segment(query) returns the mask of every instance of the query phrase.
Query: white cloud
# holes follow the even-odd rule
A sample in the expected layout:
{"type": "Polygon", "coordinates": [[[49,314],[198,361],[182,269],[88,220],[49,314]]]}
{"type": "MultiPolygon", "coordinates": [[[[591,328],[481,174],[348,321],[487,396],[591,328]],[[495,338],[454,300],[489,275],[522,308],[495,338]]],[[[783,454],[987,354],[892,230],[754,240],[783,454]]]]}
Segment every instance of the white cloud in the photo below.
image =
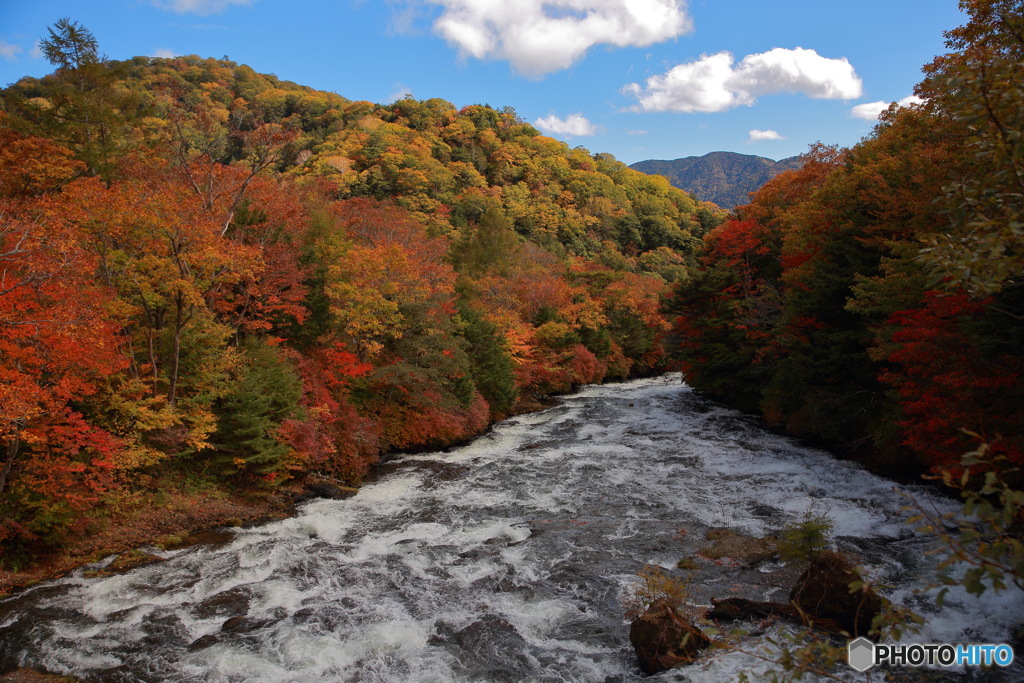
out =
{"type": "Polygon", "coordinates": [[[567,68],[582,57],[590,47],[601,44],[619,47],[632,46],[642,47],[677,37],[692,30],[692,22],[685,9],[686,0],[426,0],[445,9],[434,25],[434,30],[466,56],[508,60],[519,73],[532,77],[567,68]]]}
{"type": "Polygon", "coordinates": [[[204,16],[219,13],[233,5],[250,5],[253,0],[151,0],[152,4],[159,8],[173,11],[180,14],[190,13],[204,16]]]}
{"type": "Polygon", "coordinates": [[[787,139],[774,130],[762,130],[754,129],[749,131],[749,142],[770,141],[784,140],[787,139]]]}
{"type": "Polygon", "coordinates": [[[633,130],[635,129],[627,129],[627,135],[633,136],[637,136],[646,135],[649,131],[642,129],[633,130]]]}
{"type": "Polygon", "coordinates": [[[393,103],[403,99],[413,97],[413,91],[407,86],[400,83],[395,83],[395,91],[390,94],[385,102],[393,103]]]}
{"type": "Polygon", "coordinates": [[[600,130],[580,113],[574,113],[562,119],[553,114],[536,120],[533,125],[543,130],[557,135],[574,136],[589,136],[596,135],[600,130]]]}
{"type": "Polygon", "coordinates": [[[20,46],[8,43],[0,39],[0,57],[10,61],[16,61],[18,53],[22,52],[23,48],[20,46]]]}
{"type": "Polygon", "coordinates": [[[719,112],[743,105],[751,105],[762,95],[785,93],[802,93],[814,99],[853,99],[862,95],[862,82],[846,58],[834,59],[822,57],[813,50],[775,48],[770,51],[746,56],[738,64],[729,52],[706,55],[695,61],[678,65],[665,73],[648,78],[644,86],[634,82],[623,87],[623,92],[634,95],[640,102],[634,109],[642,111],[719,112]]]}
{"type": "Polygon", "coordinates": [[[158,58],[171,58],[175,57],[177,53],[171,50],[164,48],[159,48],[154,51],[151,56],[158,58]]]}
{"type": "Polygon", "coordinates": [[[33,46],[29,53],[30,58],[34,59],[43,58],[44,54],[38,40],[33,46]]]}
{"type": "MultiPolygon", "coordinates": [[[[879,116],[883,111],[887,110],[891,103],[883,101],[874,102],[857,105],[851,109],[852,116],[856,118],[872,121],[877,120],[879,116]]],[[[910,95],[899,100],[896,104],[901,107],[904,107],[916,104],[921,104],[924,100],[914,95],[910,95]]]]}

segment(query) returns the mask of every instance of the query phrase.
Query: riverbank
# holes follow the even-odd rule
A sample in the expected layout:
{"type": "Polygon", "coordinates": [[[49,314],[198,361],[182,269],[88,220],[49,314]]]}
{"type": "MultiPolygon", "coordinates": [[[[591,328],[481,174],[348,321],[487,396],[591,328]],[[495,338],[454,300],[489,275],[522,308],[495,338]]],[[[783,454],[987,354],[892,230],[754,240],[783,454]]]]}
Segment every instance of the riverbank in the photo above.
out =
{"type": "Polygon", "coordinates": [[[119,515],[106,519],[100,527],[78,535],[59,550],[39,558],[38,562],[17,571],[0,569],[0,597],[39,582],[62,576],[77,568],[97,561],[112,554],[119,554],[149,545],[164,547],[179,547],[201,541],[193,538],[205,531],[219,527],[251,525],[286,517],[289,509],[303,489],[297,485],[290,485],[270,493],[256,494],[249,492],[242,494],[219,491],[200,495],[177,492],[160,494],[162,506],[136,504],[119,515]]]}

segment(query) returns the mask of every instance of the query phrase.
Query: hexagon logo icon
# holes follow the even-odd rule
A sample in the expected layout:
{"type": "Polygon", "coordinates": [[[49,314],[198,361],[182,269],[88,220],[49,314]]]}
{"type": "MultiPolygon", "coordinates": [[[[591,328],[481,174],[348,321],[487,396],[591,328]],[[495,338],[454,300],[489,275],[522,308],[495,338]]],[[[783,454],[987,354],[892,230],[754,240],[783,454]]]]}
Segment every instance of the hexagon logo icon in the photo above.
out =
{"type": "Polygon", "coordinates": [[[860,637],[848,643],[848,662],[851,667],[859,672],[863,672],[870,668],[874,665],[874,644],[869,640],[863,637],[860,637]]]}

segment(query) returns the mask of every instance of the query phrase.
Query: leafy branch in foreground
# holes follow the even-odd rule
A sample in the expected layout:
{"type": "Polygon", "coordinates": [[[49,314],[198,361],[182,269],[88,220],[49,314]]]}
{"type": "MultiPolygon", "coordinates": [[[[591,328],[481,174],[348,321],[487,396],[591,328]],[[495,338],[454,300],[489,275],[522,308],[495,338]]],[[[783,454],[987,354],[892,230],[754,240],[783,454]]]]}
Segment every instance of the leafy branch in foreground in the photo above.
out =
{"type": "MultiPolygon", "coordinates": [[[[1024,543],[1020,537],[1024,528],[1024,492],[1021,488],[1022,472],[1003,455],[993,451],[992,444],[983,442],[973,451],[966,453],[961,460],[963,470],[959,480],[948,470],[942,472],[941,479],[948,487],[960,489],[964,503],[959,514],[941,513],[933,506],[928,509],[911,496],[912,504],[918,512],[909,523],[920,523],[918,530],[935,536],[942,542],[944,556],[938,566],[938,580],[944,587],[937,596],[940,606],[951,586],[962,585],[969,594],[981,596],[986,590],[1003,591],[1012,585],[1024,591],[1024,543]],[[959,579],[954,572],[959,567],[967,567],[959,579]]],[[[970,436],[981,439],[979,435],[968,432],[970,436]]]]}

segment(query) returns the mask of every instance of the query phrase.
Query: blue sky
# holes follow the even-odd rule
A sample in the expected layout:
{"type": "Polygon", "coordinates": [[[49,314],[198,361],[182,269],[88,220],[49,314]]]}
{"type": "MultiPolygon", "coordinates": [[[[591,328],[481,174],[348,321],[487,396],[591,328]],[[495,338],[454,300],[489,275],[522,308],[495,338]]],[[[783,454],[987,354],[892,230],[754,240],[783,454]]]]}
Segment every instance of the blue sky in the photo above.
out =
{"type": "Polygon", "coordinates": [[[227,56],[258,71],[352,98],[386,103],[406,93],[420,99],[442,97],[460,106],[477,103],[514,107],[523,118],[555,137],[596,152],[610,152],[627,164],[646,159],[669,159],[723,150],[780,158],[802,153],[815,141],[851,146],[871,131],[879,103],[904,100],[921,77],[921,67],[944,50],[942,32],[963,23],[956,0],[454,0],[0,0],[0,86],[26,75],[41,76],[53,70],[34,46],[56,19],[69,16],[93,32],[109,59],[196,54],[205,57],[227,56]]]}

